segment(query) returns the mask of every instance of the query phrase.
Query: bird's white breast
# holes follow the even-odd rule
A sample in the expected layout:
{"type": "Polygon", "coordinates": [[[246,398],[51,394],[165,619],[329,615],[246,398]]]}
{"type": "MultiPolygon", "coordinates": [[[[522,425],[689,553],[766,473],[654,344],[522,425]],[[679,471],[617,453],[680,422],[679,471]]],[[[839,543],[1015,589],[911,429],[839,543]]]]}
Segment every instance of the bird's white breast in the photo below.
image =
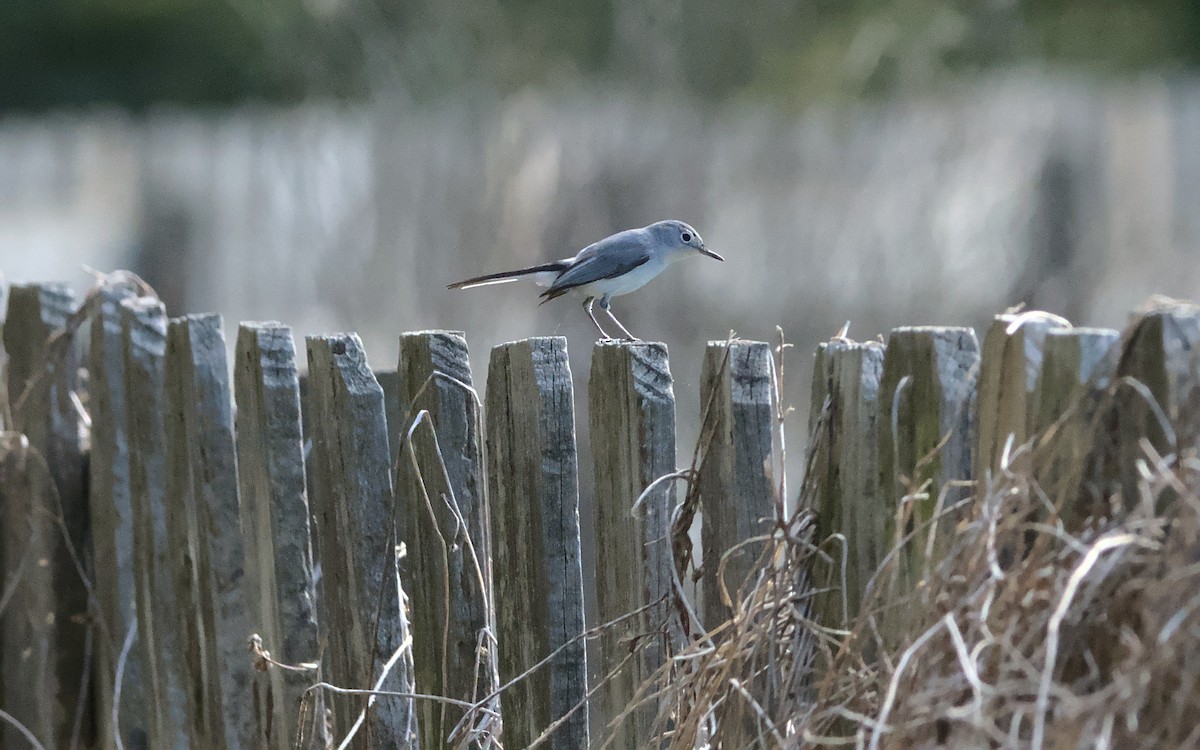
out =
{"type": "Polygon", "coordinates": [[[607,295],[611,297],[627,294],[640,288],[661,273],[667,265],[666,259],[660,256],[648,261],[625,274],[615,278],[601,280],[577,287],[577,291],[585,296],[600,297],[607,295]]]}

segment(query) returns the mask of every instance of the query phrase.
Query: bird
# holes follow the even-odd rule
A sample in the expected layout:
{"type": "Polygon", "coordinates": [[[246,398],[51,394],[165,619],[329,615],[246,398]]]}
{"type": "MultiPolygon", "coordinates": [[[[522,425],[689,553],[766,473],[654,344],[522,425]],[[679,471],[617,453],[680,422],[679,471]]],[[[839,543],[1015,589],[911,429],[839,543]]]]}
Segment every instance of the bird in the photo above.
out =
{"type": "Polygon", "coordinates": [[[545,289],[539,296],[542,304],[568,294],[583,296],[582,305],[604,340],[612,340],[595,316],[593,306],[597,300],[600,307],[617,326],[628,340],[639,341],[617,318],[609,306],[613,298],[639,289],[675,262],[689,257],[702,256],[724,261],[722,256],[708,249],[700,235],[687,223],[674,219],[659,221],[640,228],[624,230],[589,245],[570,258],[515,270],[492,273],[448,284],[448,289],[464,289],[529,279],[545,289]]]}

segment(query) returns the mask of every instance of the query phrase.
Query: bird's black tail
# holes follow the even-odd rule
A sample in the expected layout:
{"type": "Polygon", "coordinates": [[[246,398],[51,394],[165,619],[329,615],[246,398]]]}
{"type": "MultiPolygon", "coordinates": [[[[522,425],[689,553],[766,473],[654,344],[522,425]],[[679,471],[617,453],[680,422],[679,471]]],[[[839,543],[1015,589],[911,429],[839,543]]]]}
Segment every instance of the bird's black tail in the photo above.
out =
{"type": "Polygon", "coordinates": [[[475,277],[449,284],[447,289],[466,289],[479,286],[511,282],[539,274],[550,273],[558,274],[565,270],[570,264],[565,261],[558,261],[516,270],[500,272],[475,277]]]}

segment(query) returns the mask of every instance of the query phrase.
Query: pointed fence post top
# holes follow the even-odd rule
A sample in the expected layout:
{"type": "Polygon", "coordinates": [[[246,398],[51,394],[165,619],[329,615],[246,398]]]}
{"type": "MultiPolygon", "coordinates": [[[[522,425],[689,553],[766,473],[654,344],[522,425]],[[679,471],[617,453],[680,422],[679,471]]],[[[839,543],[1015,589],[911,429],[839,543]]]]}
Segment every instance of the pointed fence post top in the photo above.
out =
{"type": "Polygon", "coordinates": [[[317,367],[327,369],[331,367],[338,373],[337,383],[350,393],[363,395],[377,394],[382,398],[383,390],[370,367],[360,337],[355,333],[341,333],[328,335],[306,337],[310,372],[317,367]]]}
{"type": "Polygon", "coordinates": [[[639,397],[655,401],[674,401],[673,382],[670,371],[667,345],[660,342],[631,342],[612,340],[602,340],[595,344],[590,378],[593,382],[597,377],[612,377],[618,372],[627,373],[632,379],[632,385],[639,397]]]}

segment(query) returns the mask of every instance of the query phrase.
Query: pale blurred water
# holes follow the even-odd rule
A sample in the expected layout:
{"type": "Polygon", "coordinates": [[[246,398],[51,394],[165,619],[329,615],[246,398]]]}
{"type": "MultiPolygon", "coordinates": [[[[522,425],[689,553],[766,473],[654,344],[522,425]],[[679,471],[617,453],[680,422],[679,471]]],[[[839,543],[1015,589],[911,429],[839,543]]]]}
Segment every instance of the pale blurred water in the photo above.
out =
{"type": "MultiPolygon", "coordinates": [[[[614,231],[669,216],[690,221],[727,263],[695,259],[614,305],[634,333],[669,344],[679,406],[681,463],[689,458],[700,407],[697,382],[704,342],[730,333],[773,341],[777,324],[798,347],[789,355],[786,400],[800,409],[790,420],[791,467],[798,466],[812,348],[850,319],[852,337],[869,338],[900,324],[976,324],[1021,299],[1089,325],[1120,325],[1129,309],[1152,292],[1200,297],[1200,87],[1195,80],[1112,84],[1009,75],[931,97],[787,113],[749,102],[718,106],[604,92],[549,96],[532,93],[502,100],[459,95],[427,108],[317,104],[286,110],[249,107],[219,112],[158,111],[140,119],[100,111],[0,122],[0,269],[9,280],[65,279],[86,285],[81,266],[136,269],[153,282],[176,312],[223,312],[230,332],[238,320],[279,319],[305,334],[354,329],[362,335],[375,368],[394,368],[400,331],[443,327],[466,331],[480,385],[491,345],[532,335],[566,335],[581,405],[594,333],[585,315],[569,300],[537,307],[533,287],[514,285],[451,293],[444,285],[461,277],[565,256],[614,231]]],[[[585,430],[581,429],[584,493],[590,472],[585,430]]]]}

